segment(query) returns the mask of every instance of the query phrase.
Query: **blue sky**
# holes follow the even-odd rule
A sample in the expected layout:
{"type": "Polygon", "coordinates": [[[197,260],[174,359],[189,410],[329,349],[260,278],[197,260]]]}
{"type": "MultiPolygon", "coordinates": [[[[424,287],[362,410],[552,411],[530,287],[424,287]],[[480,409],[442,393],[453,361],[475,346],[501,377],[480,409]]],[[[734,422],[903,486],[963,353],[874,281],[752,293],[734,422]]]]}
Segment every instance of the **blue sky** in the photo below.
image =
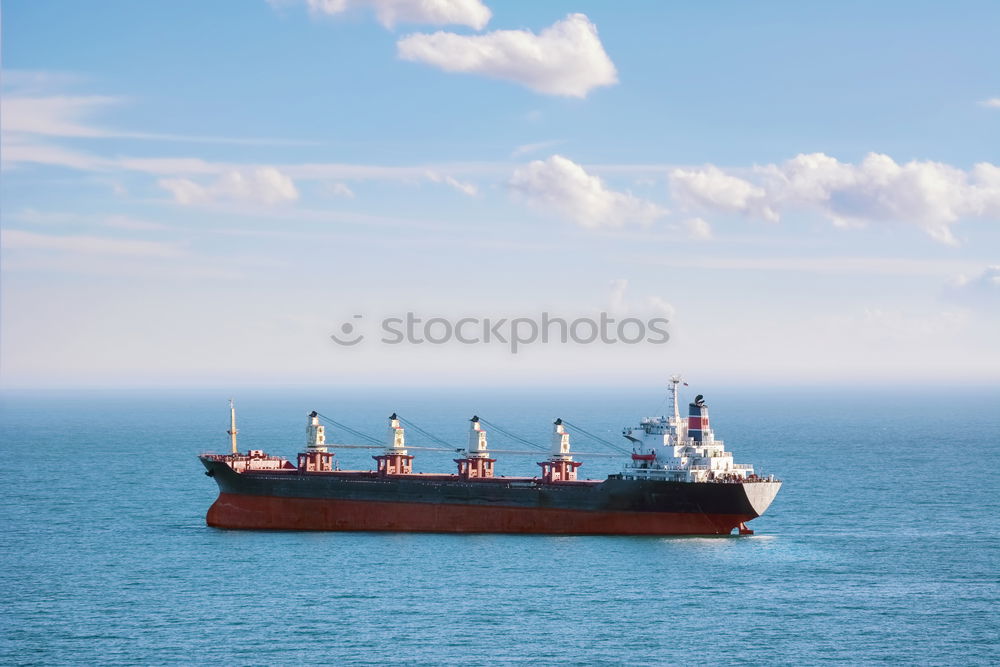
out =
{"type": "Polygon", "coordinates": [[[364,0],[262,0],[234,2],[6,2],[3,7],[2,378],[9,385],[307,382],[654,383],[676,371],[722,383],[760,377],[772,382],[995,382],[1000,375],[996,341],[1000,326],[1000,46],[994,36],[1000,13],[996,3],[633,3],[364,0]],[[574,318],[601,311],[670,318],[671,341],[661,346],[534,346],[515,356],[496,346],[334,346],[327,336],[356,313],[369,322],[408,311],[447,316],[532,316],[544,310],[574,318]]]}

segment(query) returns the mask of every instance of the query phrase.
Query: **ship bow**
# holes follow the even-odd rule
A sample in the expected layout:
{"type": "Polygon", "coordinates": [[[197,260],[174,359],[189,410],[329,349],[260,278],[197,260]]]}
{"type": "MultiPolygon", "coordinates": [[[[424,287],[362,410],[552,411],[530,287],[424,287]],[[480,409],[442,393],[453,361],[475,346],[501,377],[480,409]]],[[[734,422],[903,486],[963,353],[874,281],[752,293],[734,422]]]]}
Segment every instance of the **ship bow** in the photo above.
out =
{"type": "Polygon", "coordinates": [[[773,501],[781,486],[781,482],[750,482],[742,484],[748,502],[753,510],[756,516],[761,516],[767,509],[773,501]]]}

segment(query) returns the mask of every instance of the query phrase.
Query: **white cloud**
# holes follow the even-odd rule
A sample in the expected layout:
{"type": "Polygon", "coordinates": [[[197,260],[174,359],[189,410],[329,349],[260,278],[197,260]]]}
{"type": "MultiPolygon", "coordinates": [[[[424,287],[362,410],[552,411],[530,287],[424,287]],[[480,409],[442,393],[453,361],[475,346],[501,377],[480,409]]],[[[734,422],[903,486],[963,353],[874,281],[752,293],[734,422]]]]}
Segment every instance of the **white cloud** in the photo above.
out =
{"type": "Polygon", "coordinates": [[[20,230],[9,229],[2,232],[2,244],[5,249],[17,249],[62,251],[77,254],[89,254],[146,257],[173,257],[181,254],[176,245],[160,242],[118,239],[80,235],[70,236],[58,236],[41,234],[20,230]]]}
{"type": "Polygon", "coordinates": [[[766,205],[766,191],[743,179],[727,174],[717,167],[709,165],[703,168],[689,169],[675,169],[670,174],[671,187],[675,198],[683,204],[694,207],[753,214],[768,220],[777,221],[777,215],[766,205]]]}
{"type": "Polygon", "coordinates": [[[186,178],[162,179],[157,183],[172,194],[176,202],[183,205],[202,204],[223,200],[269,204],[275,204],[298,200],[299,193],[290,177],[273,167],[259,167],[252,170],[234,170],[224,173],[211,185],[203,185],[186,178]]]}
{"type": "Polygon", "coordinates": [[[670,174],[671,189],[675,199],[690,209],[737,213],[772,221],[792,211],[817,211],[839,226],[861,226],[873,222],[898,222],[914,224],[940,243],[957,244],[950,227],[965,217],[1000,218],[1000,167],[984,162],[967,171],[938,162],[916,160],[900,165],[887,155],[872,153],[858,164],[844,163],[822,153],[799,155],[785,163],[756,166],[743,179],[712,165],[693,169],[674,169],[670,174]]]}
{"type": "Polygon", "coordinates": [[[1000,108],[1000,97],[993,97],[980,102],[980,105],[989,108],[1000,108]]]}
{"type": "Polygon", "coordinates": [[[474,73],[515,82],[541,93],[583,98],[595,87],[618,83],[616,69],[600,42],[596,28],[584,14],[572,14],[537,34],[526,30],[499,30],[480,35],[465,36],[441,31],[431,34],[412,34],[397,42],[398,55],[405,60],[425,63],[450,72],[474,73]]]}
{"type": "Polygon", "coordinates": [[[474,196],[478,194],[478,187],[474,184],[460,181],[449,175],[443,175],[433,171],[427,171],[426,178],[431,181],[437,183],[443,183],[468,196],[474,196]]]}
{"type": "MultiPolygon", "coordinates": [[[[479,0],[306,0],[306,4],[310,12],[315,15],[337,15],[353,9],[373,9],[380,24],[392,30],[398,23],[412,23],[434,25],[465,25],[480,31],[491,19],[491,10],[479,0]]],[[[293,3],[289,0],[270,0],[271,4],[277,6],[293,3]]]]}
{"type": "Polygon", "coordinates": [[[683,225],[691,239],[700,240],[708,240],[712,238],[712,232],[710,224],[702,218],[695,217],[684,221],[683,225]]]}
{"type": "Polygon", "coordinates": [[[515,170],[508,184],[517,196],[532,206],[553,211],[582,226],[592,228],[605,226],[616,227],[631,222],[646,224],[666,214],[666,210],[652,203],[627,193],[610,190],[599,177],[587,173],[581,166],[562,156],[554,155],[545,161],[537,160],[515,170]]]}

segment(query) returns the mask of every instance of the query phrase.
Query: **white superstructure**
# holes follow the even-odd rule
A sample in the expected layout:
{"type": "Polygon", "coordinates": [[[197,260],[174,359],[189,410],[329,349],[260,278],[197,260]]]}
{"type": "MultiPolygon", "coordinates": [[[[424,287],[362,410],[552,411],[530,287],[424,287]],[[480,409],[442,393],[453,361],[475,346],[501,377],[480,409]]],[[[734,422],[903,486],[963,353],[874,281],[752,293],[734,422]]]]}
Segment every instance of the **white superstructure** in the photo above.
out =
{"type": "Polygon", "coordinates": [[[622,435],[632,443],[632,455],[623,472],[624,478],[647,479],[692,482],[725,481],[758,481],[752,465],[734,463],[733,454],[725,449],[723,441],[716,440],[708,419],[708,408],[699,394],[689,407],[689,417],[681,418],[678,400],[679,385],[684,381],[676,374],[670,381],[671,416],[644,418],[637,427],[625,428],[622,435]]]}

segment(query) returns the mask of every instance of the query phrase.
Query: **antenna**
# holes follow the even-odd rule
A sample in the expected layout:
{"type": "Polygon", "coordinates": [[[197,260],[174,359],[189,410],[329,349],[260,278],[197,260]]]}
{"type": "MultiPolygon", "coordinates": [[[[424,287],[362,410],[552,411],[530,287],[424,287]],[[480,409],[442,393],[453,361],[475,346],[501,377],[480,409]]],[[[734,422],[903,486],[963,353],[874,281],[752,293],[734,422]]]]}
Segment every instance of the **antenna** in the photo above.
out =
{"type": "Polygon", "coordinates": [[[238,453],[237,440],[238,429],[236,427],[236,418],[233,398],[229,399],[230,415],[231,419],[230,424],[230,429],[226,432],[230,435],[231,443],[231,450],[234,455],[238,453]]]}

